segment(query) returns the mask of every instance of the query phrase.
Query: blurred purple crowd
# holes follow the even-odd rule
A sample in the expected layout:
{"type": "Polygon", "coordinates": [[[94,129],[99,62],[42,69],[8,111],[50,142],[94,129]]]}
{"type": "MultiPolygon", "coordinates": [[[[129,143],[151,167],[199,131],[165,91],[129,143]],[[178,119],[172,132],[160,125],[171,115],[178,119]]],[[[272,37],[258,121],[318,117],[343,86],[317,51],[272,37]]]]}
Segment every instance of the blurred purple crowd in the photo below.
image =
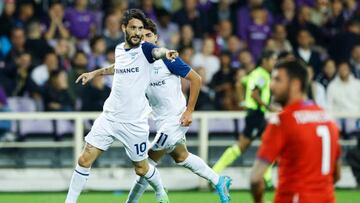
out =
{"type": "MultiPolygon", "coordinates": [[[[114,47],[125,39],[120,24],[122,13],[129,8],[139,8],[158,24],[159,45],[178,50],[181,58],[193,67],[204,79],[196,110],[240,110],[243,99],[239,89],[242,84],[242,78],[259,65],[260,57],[263,50],[271,50],[281,55],[291,55],[303,60],[309,67],[311,85],[307,95],[319,104],[336,112],[345,112],[360,113],[360,3],[356,0],[176,0],[61,0],[57,1],[45,0],[2,0],[0,4],[0,111],[17,111],[22,107],[13,108],[14,98],[31,99],[36,111],[100,111],[104,101],[110,93],[111,85],[111,77],[97,78],[86,86],[75,84],[75,79],[82,73],[114,63],[114,47]]],[[[183,90],[186,95],[188,89],[188,84],[184,82],[183,90]]]]}

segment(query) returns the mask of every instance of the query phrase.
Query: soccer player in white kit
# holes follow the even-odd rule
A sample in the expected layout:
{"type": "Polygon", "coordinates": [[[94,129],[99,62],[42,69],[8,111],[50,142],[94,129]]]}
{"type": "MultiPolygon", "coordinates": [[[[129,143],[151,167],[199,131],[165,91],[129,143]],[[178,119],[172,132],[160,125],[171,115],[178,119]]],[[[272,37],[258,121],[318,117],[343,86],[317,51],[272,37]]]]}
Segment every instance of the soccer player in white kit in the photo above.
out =
{"type": "Polygon", "coordinates": [[[86,144],[84,150],[78,160],[78,163],[73,173],[65,203],[76,203],[90,173],[91,166],[100,154],[108,149],[115,139],[121,140],[125,148],[126,153],[133,163],[136,174],[146,179],[155,190],[157,202],[162,203],[169,203],[168,197],[161,182],[160,175],[156,168],[147,162],[149,144],[148,139],[149,132],[148,119],[151,109],[146,98],[145,93],[150,81],[150,70],[155,59],[167,58],[174,61],[178,54],[176,51],[159,48],[152,44],[146,42],[142,43],[143,30],[146,20],[145,16],[142,11],[135,9],[131,9],[126,11],[122,19],[122,29],[125,34],[125,42],[118,45],[115,50],[115,66],[112,70],[107,69],[86,74],[79,77],[77,82],[81,80],[85,82],[88,75],[98,75],[109,74],[109,71],[114,75],[113,86],[109,98],[105,101],[103,113],[96,120],[90,132],[85,138],[86,144]]]}
{"type": "MultiPolygon", "coordinates": [[[[229,188],[231,181],[230,177],[220,176],[213,171],[201,158],[189,152],[186,147],[185,140],[185,135],[192,120],[192,113],[194,110],[201,85],[201,80],[200,76],[178,57],[175,61],[170,61],[165,59],[155,61],[151,70],[150,86],[148,88],[147,95],[151,108],[157,131],[157,134],[152,144],[152,148],[149,151],[149,158],[150,164],[156,165],[165,154],[169,153],[176,163],[178,165],[189,169],[194,173],[207,180],[215,187],[222,203],[226,203],[230,201],[229,188]],[[190,93],[187,104],[181,88],[181,82],[180,77],[184,78],[190,82],[190,93]]],[[[148,186],[148,182],[142,177],[138,177],[133,186],[128,196],[126,203],[137,203],[139,199],[148,186]]],[[[158,38],[156,25],[148,18],[144,31],[144,40],[151,43],[156,44],[158,38]]]]}
{"type": "MultiPolygon", "coordinates": [[[[151,148],[149,151],[149,162],[155,166],[162,156],[169,153],[176,163],[181,166],[186,167],[196,174],[204,178],[214,185],[218,193],[222,203],[226,203],[230,201],[229,188],[232,180],[228,177],[217,175],[202,159],[195,155],[188,152],[185,143],[185,135],[192,120],[192,113],[194,110],[201,85],[201,77],[178,57],[175,61],[163,60],[158,60],[154,62],[151,72],[150,84],[146,93],[148,99],[153,111],[152,112],[155,122],[158,131],[151,148]],[[181,84],[180,77],[187,79],[190,83],[190,93],[187,106],[181,88],[181,84]]],[[[140,198],[148,186],[148,183],[145,178],[139,176],[135,182],[130,192],[126,203],[137,203],[140,198]]],[[[156,26],[150,19],[148,19],[144,31],[144,40],[151,43],[156,44],[158,36],[156,26]]],[[[87,76],[84,82],[87,82],[92,79],[92,76],[87,76]]],[[[109,67],[99,70],[113,69],[113,65],[109,67]]]]}

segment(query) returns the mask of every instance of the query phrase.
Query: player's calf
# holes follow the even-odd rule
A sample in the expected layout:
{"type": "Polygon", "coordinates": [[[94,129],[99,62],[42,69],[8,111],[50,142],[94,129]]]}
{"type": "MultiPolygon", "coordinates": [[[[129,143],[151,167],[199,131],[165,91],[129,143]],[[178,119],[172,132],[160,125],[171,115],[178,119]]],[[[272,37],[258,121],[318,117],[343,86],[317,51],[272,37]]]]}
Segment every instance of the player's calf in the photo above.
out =
{"type": "Polygon", "coordinates": [[[185,145],[181,144],[179,145],[176,146],[176,147],[170,154],[173,159],[177,164],[180,163],[184,162],[189,156],[189,153],[185,145]]]}

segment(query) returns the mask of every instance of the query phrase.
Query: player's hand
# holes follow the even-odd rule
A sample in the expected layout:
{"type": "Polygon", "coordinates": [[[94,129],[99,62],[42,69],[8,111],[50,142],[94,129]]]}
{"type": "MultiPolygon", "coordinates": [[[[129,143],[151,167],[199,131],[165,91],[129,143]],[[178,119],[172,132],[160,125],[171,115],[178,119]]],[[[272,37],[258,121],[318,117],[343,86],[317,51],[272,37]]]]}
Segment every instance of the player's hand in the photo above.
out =
{"type": "Polygon", "coordinates": [[[259,103],[259,101],[261,101],[260,93],[258,89],[254,89],[253,91],[252,89],[252,93],[251,96],[255,101],[259,103]]]}
{"type": "Polygon", "coordinates": [[[80,80],[82,81],[82,85],[84,85],[93,79],[95,76],[92,72],[88,72],[90,73],[84,73],[77,78],[76,83],[80,82],[80,80]]]}
{"type": "Polygon", "coordinates": [[[170,50],[166,51],[166,58],[169,60],[175,60],[179,55],[179,53],[175,50],[170,50]]]}
{"type": "Polygon", "coordinates": [[[185,127],[191,126],[190,125],[192,122],[192,111],[188,110],[186,110],[182,115],[180,121],[181,125],[185,127]]]}

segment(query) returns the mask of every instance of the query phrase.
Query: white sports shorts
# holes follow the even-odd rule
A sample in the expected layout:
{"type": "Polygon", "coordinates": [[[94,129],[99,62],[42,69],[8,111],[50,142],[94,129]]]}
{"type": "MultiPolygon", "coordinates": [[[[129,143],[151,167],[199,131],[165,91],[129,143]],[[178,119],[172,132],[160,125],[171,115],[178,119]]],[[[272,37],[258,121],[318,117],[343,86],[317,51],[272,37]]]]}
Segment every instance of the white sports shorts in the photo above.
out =
{"type": "Polygon", "coordinates": [[[114,139],[117,139],[124,145],[127,155],[132,161],[137,162],[144,160],[148,158],[149,140],[149,128],[148,121],[146,120],[140,122],[132,123],[124,123],[111,121],[107,119],[102,113],[95,121],[90,131],[85,138],[86,142],[101,150],[106,151],[111,145],[114,141],[114,139]]]}
{"type": "Polygon", "coordinates": [[[185,135],[189,128],[190,127],[187,127],[181,126],[180,121],[180,117],[174,117],[176,118],[172,118],[160,121],[156,121],[157,133],[151,145],[151,149],[154,151],[166,150],[168,153],[174,150],[177,144],[183,144],[187,141],[185,135]]]}

